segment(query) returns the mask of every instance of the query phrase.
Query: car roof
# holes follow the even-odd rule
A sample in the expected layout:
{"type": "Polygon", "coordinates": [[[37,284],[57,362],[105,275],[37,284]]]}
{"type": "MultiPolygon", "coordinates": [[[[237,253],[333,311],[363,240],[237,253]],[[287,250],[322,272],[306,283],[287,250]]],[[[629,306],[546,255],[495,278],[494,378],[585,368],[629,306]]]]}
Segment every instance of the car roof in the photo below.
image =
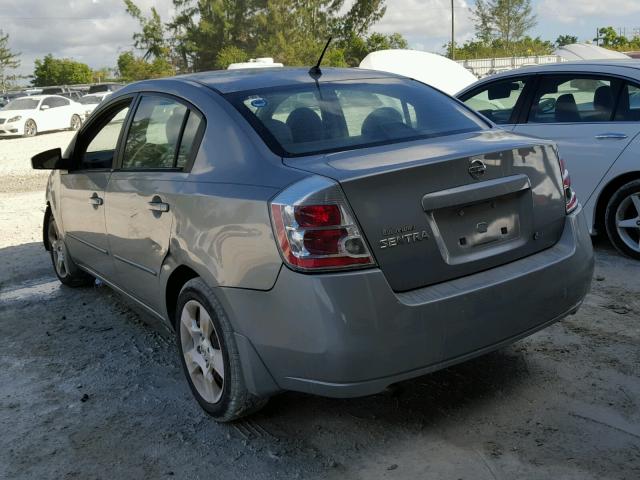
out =
{"type": "Polygon", "coordinates": [[[587,72],[600,71],[606,72],[609,68],[626,68],[636,70],[635,75],[640,74],[640,60],[636,59],[605,59],[601,60],[587,60],[563,62],[544,64],[522,67],[499,73],[482,79],[481,81],[517,75],[538,73],[545,72],[552,72],[556,70],[569,70],[578,72],[583,71],[587,72]]]}
{"type": "MultiPolygon", "coordinates": [[[[287,68],[278,67],[274,68],[241,69],[204,72],[173,77],[172,80],[193,81],[214,89],[223,94],[280,86],[291,86],[307,84],[314,84],[316,80],[309,73],[309,68],[287,68]]],[[[378,78],[406,78],[401,76],[385,72],[354,68],[337,68],[323,67],[321,75],[318,79],[319,83],[352,80],[360,80],[378,78]]]]}

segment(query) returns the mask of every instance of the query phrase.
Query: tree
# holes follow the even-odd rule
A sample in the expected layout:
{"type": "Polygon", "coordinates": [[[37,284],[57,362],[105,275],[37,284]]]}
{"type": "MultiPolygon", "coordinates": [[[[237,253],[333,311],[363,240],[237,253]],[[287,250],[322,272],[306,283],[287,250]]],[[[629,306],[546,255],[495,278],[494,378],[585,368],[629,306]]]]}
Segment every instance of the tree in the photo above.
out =
{"type": "Polygon", "coordinates": [[[34,86],[69,85],[87,83],[92,81],[93,72],[89,66],[83,63],[77,62],[71,59],[56,59],[50,53],[42,59],[36,59],[33,82],[34,86]]]}
{"type": "Polygon", "coordinates": [[[364,38],[355,36],[351,37],[348,41],[344,41],[344,52],[345,60],[348,65],[356,66],[370,53],[381,50],[396,49],[404,49],[408,48],[408,42],[398,33],[387,35],[375,32],[364,38]]]}
{"type": "Polygon", "coordinates": [[[578,42],[578,38],[577,36],[569,35],[559,35],[555,41],[555,45],[559,48],[567,45],[574,44],[578,42]]]}
{"type": "MultiPolygon", "coordinates": [[[[363,52],[367,53],[375,42],[385,45],[407,45],[399,34],[384,37],[376,36],[369,39],[368,33],[372,25],[383,17],[385,10],[385,0],[350,0],[347,7],[347,0],[173,0],[175,16],[166,24],[164,34],[159,34],[161,22],[152,14],[151,18],[145,18],[132,0],[124,0],[128,13],[139,21],[142,31],[134,34],[135,46],[151,52],[151,45],[159,44],[161,39],[166,39],[165,44],[170,51],[169,56],[179,71],[197,71],[216,68],[224,68],[229,64],[252,57],[269,56],[288,65],[310,65],[316,61],[327,39],[331,36],[334,40],[325,57],[325,65],[357,65],[362,58],[358,58],[363,52]]],[[[151,53],[150,57],[159,58],[157,53],[151,53]]]]}
{"type": "Polygon", "coordinates": [[[229,45],[222,48],[218,53],[216,60],[216,64],[217,68],[222,69],[226,69],[230,64],[235,63],[239,63],[248,61],[249,57],[247,53],[239,47],[231,45],[229,45]]]}
{"type": "Polygon", "coordinates": [[[20,66],[20,54],[14,52],[8,47],[9,35],[0,30],[0,91],[5,91],[8,86],[9,80],[9,76],[8,72],[17,68],[20,66]]]}
{"type": "MultiPolygon", "coordinates": [[[[493,40],[488,44],[481,41],[469,41],[461,45],[456,45],[455,52],[456,59],[462,60],[467,59],[518,56],[548,55],[553,53],[554,49],[554,45],[549,41],[543,40],[539,37],[533,38],[527,36],[519,40],[507,44],[501,40],[497,39],[493,40]]],[[[450,51],[450,42],[442,47],[446,52],[450,51]]]]}
{"type": "Polygon", "coordinates": [[[157,58],[152,61],[148,61],[143,58],[136,57],[133,52],[130,51],[121,53],[117,60],[118,70],[120,79],[126,82],[136,81],[140,80],[170,76],[174,75],[175,71],[172,65],[164,58],[157,58]]]}
{"type": "Polygon", "coordinates": [[[159,58],[167,56],[168,52],[168,45],[165,39],[165,28],[160,16],[155,7],[151,7],[151,16],[148,18],[143,15],[139,7],[131,0],[124,0],[127,12],[141,24],[142,31],[133,34],[133,38],[135,47],[145,51],[143,58],[147,60],[152,57],[159,58]]]}
{"type": "Polygon", "coordinates": [[[477,0],[476,5],[472,13],[477,39],[485,43],[493,39],[498,39],[508,44],[523,38],[527,32],[538,23],[531,7],[531,0],[477,0]]]}

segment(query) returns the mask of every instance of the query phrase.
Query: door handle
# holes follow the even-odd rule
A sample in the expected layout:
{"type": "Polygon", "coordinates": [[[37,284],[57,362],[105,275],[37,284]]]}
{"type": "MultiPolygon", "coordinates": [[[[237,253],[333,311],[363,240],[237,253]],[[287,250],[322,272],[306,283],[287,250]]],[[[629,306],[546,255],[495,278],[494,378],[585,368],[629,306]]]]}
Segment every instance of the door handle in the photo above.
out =
{"type": "Polygon", "coordinates": [[[149,211],[150,210],[157,212],[161,212],[161,213],[170,211],[169,210],[169,204],[162,202],[157,201],[153,201],[148,203],[149,207],[149,211]]]}
{"type": "Polygon", "coordinates": [[[95,193],[89,199],[91,205],[95,206],[99,206],[103,204],[103,199],[100,197],[95,193]]]}
{"type": "Polygon", "coordinates": [[[626,134],[622,133],[602,133],[604,134],[599,134],[594,137],[599,140],[610,139],[624,139],[628,138],[626,134]]]}

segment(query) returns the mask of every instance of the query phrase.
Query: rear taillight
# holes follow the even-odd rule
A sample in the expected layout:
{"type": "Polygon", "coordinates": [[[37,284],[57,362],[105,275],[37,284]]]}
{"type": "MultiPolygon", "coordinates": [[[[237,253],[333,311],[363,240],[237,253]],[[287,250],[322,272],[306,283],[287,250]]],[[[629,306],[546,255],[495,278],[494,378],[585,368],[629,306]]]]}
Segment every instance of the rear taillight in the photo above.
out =
{"type": "Polygon", "coordinates": [[[312,176],[290,186],[271,201],[270,207],[273,229],[284,261],[293,269],[307,271],[324,271],[373,266],[375,262],[355,220],[354,216],[339,185],[326,177],[312,176]]]}
{"type": "Polygon", "coordinates": [[[565,163],[563,159],[559,159],[560,167],[562,175],[563,189],[566,205],[566,212],[570,213],[575,210],[578,205],[578,201],[577,196],[575,192],[572,187],[571,178],[568,170],[565,163]]]}

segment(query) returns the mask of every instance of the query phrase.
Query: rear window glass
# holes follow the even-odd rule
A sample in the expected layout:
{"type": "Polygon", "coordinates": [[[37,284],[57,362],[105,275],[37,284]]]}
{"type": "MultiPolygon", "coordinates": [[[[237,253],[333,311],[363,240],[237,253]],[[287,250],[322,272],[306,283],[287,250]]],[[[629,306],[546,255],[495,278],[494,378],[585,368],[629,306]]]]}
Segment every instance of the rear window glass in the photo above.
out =
{"type": "Polygon", "coordinates": [[[296,156],[358,148],[390,143],[476,131],[489,128],[479,117],[449,97],[423,84],[407,80],[384,79],[361,82],[339,82],[280,87],[237,93],[228,96],[229,100],[249,121],[272,149],[285,156],[296,156]]]}

